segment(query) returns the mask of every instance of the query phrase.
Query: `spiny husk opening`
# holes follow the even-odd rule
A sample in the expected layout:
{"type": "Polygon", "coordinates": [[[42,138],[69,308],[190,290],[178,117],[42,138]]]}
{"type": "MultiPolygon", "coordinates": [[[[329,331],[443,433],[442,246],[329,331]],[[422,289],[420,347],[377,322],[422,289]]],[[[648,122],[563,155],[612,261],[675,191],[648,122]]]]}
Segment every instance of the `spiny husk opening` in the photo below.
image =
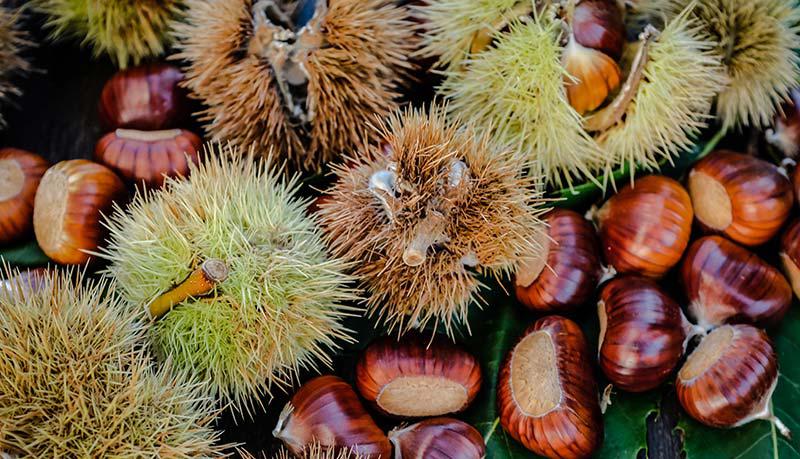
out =
{"type": "Polygon", "coordinates": [[[1,114],[11,102],[22,93],[16,84],[15,79],[31,70],[30,64],[22,55],[24,49],[32,45],[27,38],[27,34],[20,28],[21,10],[7,8],[0,5],[0,128],[5,127],[7,122],[1,114]]]}
{"type": "MultiPolygon", "coordinates": [[[[294,31],[298,24],[287,25],[272,14],[262,18],[260,9],[251,0],[187,0],[186,20],[174,26],[178,52],[174,57],[187,63],[185,84],[208,108],[198,114],[209,137],[264,151],[274,148],[275,155],[300,168],[316,170],[365,142],[376,141],[375,133],[364,126],[375,116],[386,116],[398,107],[398,99],[413,67],[407,58],[416,46],[413,30],[407,11],[389,0],[317,0],[315,13],[306,26],[294,31]]],[[[284,7],[292,2],[277,2],[284,7]]]]}
{"type": "Polygon", "coordinates": [[[118,208],[107,222],[110,232],[110,244],[99,256],[111,261],[104,275],[117,279],[119,292],[128,308],[148,319],[147,305],[186,280],[206,260],[215,259],[225,263],[228,276],[197,296],[192,296],[171,306],[170,310],[150,327],[149,335],[160,360],[172,359],[179,368],[201,375],[223,404],[232,403],[238,412],[252,413],[253,403],[261,405],[260,395],[268,394],[273,386],[288,387],[302,368],[316,369],[319,364],[330,366],[329,351],[350,338],[350,332],[340,323],[343,317],[361,311],[346,304],[356,299],[342,261],[328,256],[322,237],[313,218],[306,215],[307,202],[297,198],[298,177],[285,180],[269,161],[262,161],[233,147],[207,146],[208,162],[192,167],[190,180],[168,179],[163,190],[139,193],[125,211],[118,208]]]}
{"type": "MultiPolygon", "coordinates": [[[[0,450],[28,457],[113,457],[127,458],[167,455],[185,457],[223,457],[225,445],[216,445],[219,435],[209,425],[216,411],[202,384],[167,365],[158,371],[154,370],[148,353],[143,328],[133,314],[127,313],[116,296],[106,294],[114,285],[84,279],[82,273],[67,272],[42,276],[36,289],[20,284],[0,291],[0,349],[0,427],[0,450]]],[[[5,270],[5,277],[13,278],[17,273],[5,270]]]]}
{"type": "Polygon", "coordinates": [[[32,7],[39,12],[48,15],[46,26],[51,29],[51,35],[53,39],[73,38],[89,45],[95,56],[108,55],[111,60],[122,69],[131,64],[135,65],[146,59],[162,55],[170,41],[168,32],[171,22],[181,16],[184,0],[102,0],[31,0],[32,7]]]}
{"type": "Polygon", "coordinates": [[[648,0],[635,3],[640,14],[675,16],[692,3],[691,15],[716,44],[716,51],[724,62],[730,82],[719,95],[717,103],[717,114],[721,120],[724,128],[748,126],[763,127],[771,124],[782,103],[788,99],[790,89],[796,86],[800,76],[800,58],[795,51],[800,48],[800,8],[795,1],[777,0],[706,0],[694,2],[687,0],[648,0]]]}
{"type": "Polygon", "coordinates": [[[488,133],[477,135],[473,127],[457,122],[447,123],[444,107],[436,106],[427,111],[408,110],[394,114],[375,128],[388,146],[372,145],[362,147],[352,166],[334,169],[339,180],[329,191],[331,202],[322,206],[321,218],[333,252],[354,263],[354,273],[368,290],[367,303],[371,315],[402,333],[414,327],[423,327],[430,322],[443,325],[449,334],[457,323],[465,323],[468,305],[476,298],[481,285],[479,275],[501,276],[514,272],[525,256],[539,253],[541,247],[534,236],[541,224],[536,206],[542,202],[534,179],[517,177],[524,164],[507,149],[499,149],[490,140],[488,133]]]}
{"type": "MultiPolygon", "coordinates": [[[[493,44],[481,52],[460,58],[445,54],[441,62],[449,65],[444,72],[446,79],[437,90],[449,100],[449,113],[474,124],[479,132],[488,131],[501,142],[510,145],[531,163],[531,174],[544,176],[549,187],[565,187],[603,175],[609,178],[611,170],[628,163],[655,170],[662,160],[670,160],[693,146],[695,137],[708,121],[713,98],[727,81],[712,43],[686,12],[676,17],[654,38],[650,35],[646,61],[641,71],[643,76],[632,89],[635,93],[612,119],[618,122],[593,135],[586,130],[593,114],[579,115],[568,102],[563,80],[571,78],[560,61],[564,50],[563,27],[554,7],[548,7],[529,16],[515,17],[505,29],[495,33],[493,44]]],[[[479,1],[466,8],[461,0],[444,0],[433,5],[420,7],[418,12],[431,23],[425,36],[427,46],[422,52],[431,55],[440,52],[439,42],[457,43],[456,35],[465,39],[475,32],[470,28],[455,29],[470,18],[502,14],[479,1]],[[444,11],[459,17],[445,18],[444,11]]],[[[627,46],[625,64],[637,52],[637,44],[627,46]]]]}

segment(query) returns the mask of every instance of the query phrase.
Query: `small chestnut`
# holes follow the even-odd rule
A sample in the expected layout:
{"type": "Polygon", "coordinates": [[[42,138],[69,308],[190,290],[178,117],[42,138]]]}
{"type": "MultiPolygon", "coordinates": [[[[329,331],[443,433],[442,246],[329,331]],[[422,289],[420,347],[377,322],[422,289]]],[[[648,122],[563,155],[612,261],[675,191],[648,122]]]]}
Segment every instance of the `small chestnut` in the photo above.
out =
{"type": "Polygon", "coordinates": [[[442,417],[438,418],[428,419],[406,427],[399,427],[389,432],[388,436],[394,447],[394,459],[422,459],[426,458],[447,459],[482,459],[486,453],[486,447],[482,436],[474,427],[462,421],[451,418],[442,417]]]}
{"type": "Polygon", "coordinates": [[[608,55],[615,60],[621,57],[626,38],[626,33],[623,20],[623,14],[616,0],[581,0],[576,4],[572,15],[571,28],[576,42],[583,46],[595,49],[608,55]]]}
{"type": "Polygon", "coordinates": [[[143,183],[150,187],[161,187],[166,177],[188,176],[189,164],[198,162],[198,154],[201,147],[201,139],[192,132],[181,129],[175,129],[156,131],[143,131],[127,129],[117,129],[100,139],[95,148],[95,160],[109,167],[124,179],[136,183],[143,183]]]}
{"type": "Polygon", "coordinates": [[[429,339],[421,335],[405,335],[399,342],[390,337],[380,338],[368,346],[358,361],[356,369],[356,385],[361,395],[381,413],[398,417],[427,417],[460,412],[467,408],[477,395],[481,385],[481,369],[476,358],[456,345],[439,336],[429,339]]]}
{"type": "Polygon", "coordinates": [[[23,150],[12,148],[1,148],[0,153],[0,244],[5,244],[23,239],[31,230],[33,225],[33,212],[35,195],[41,179],[48,166],[47,161],[38,155],[23,150]]]}
{"type": "Polygon", "coordinates": [[[107,81],[103,88],[98,108],[101,122],[107,129],[124,128],[146,130],[159,130],[178,127],[186,120],[188,111],[185,91],[179,85],[183,78],[181,71],[172,65],[158,63],[143,65],[120,71],[107,81]]]}
{"type": "Polygon", "coordinates": [[[529,327],[505,359],[498,377],[497,402],[500,415],[500,423],[511,436],[536,454],[553,458],[581,458],[588,457],[597,450],[603,438],[603,426],[596,383],[594,379],[586,341],[579,326],[570,320],[559,316],[548,316],[539,320],[529,327]]]}
{"type": "Polygon", "coordinates": [[[659,278],[680,261],[681,257],[689,242],[693,217],[692,204],[688,193],[677,181],[663,176],[651,175],[637,179],[633,185],[627,185],[617,194],[608,199],[597,213],[599,233],[606,260],[618,273],[637,273],[648,277],[659,278]]]}
{"type": "Polygon", "coordinates": [[[784,231],[781,237],[781,241],[780,258],[784,274],[790,283],[795,295],[800,299],[800,219],[794,219],[787,227],[784,231]]]}
{"type": "Polygon", "coordinates": [[[776,166],[765,161],[748,155],[723,150],[711,153],[696,164],[689,173],[688,186],[695,215],[703,228],[711,232],[718,232],[743,245],[752,246],[761,244],[772,238],[779,230],[788,217],[794,201],[792,186],[788,178],[782,174],[776,166]]]}
{"type": "Polygon", "coordinates": [[[545,249],[546,256],[525,264],[518,269],[515,278],[515,291],[517,299],[532,310],[542,312],[562,312],[571,310],[589,301],[593,295],[601,274],[601,264],[598,239],[592,224],[576,212],[564,209],[556,209],[549,212],[545,218],[548,228],[547,237],[541,238],[545,249]]]}
{"type": "Polygon", "coordinates": [[[688,309],[691,316],[696,319],[697,324],[706,329],[726,323],[749,323],[765,327],[777,324],[787,312],[792,300],[792,291],[788,283],[779,271],[746,249],[719,236],[706,236],[694,242],[687,252],[681,271],[682,284],[689,303],[688,309]]]}
{"type": "Polygon", "coordinates": [[[391,456],[391,445],[387,437],[365,410],[353,388],[339,377],[328,375],[317,377],[303,384],[283,409],[273,433],[276,438],[280,439],[293,454],[300,455],[308,447],[318,441],[325,450],[349,450],[370,459],[387,458],[391,456]]]}
{"type": "Polygon", "coordinates": [[[791,434],[784,424],[773,415],[770,406],[771,397],[778,381],[778,367],[776,354],[768,337],[764,331],[745,324],[721,326],[706,336],[689,356],[677,375],[676,384],[678,398],[685,411],[694,419],[710,427],[725,428],[740,426],[757,419],[769,420],[774,423],[781,433],[787,437],[791,434]]]}
{"type": "Polygon", "coordinates": [[[600,328],[598,358],[600,367],[614,385],[629,392],[643,392],[657,387],[668,378],[682,356],[690,325],[683,315],[679,305],[662,290],[657,283],[650,279],[636,276],[622,276],[612,280],[603,287],[598,305],[600,328]]]}
{"type": "Polygon", "coordinates": [[[80,264],[89,260],[90,255],[86,252],[96,250],[106,233],[101,221],[101,215],[108,215],[112,209],[113,203],[124,198],[126,192],[124,184],[116,174],[105,166],[83,159],[61,161],[46,171],[37,190],[34,205],[34,230],[38,243],[45,254],[57,263],[66,264],[80,264]]]}
{"type": "Polygon", "coordinates": [[[765,136],[766,140],[780,150],[785,156],[795,158],[800,152],[800,88],[794,88],[790,90],[790,96],[791,102],[784,105],[783,112],[775,117],[773,128],[765,130],[765,136]]]}

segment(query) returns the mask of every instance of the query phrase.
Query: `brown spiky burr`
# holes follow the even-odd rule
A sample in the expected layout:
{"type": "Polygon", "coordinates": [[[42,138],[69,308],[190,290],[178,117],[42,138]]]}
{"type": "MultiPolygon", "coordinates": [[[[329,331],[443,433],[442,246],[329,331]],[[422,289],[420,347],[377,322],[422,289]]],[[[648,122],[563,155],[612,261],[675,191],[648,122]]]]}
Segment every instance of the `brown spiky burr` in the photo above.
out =
{"type": "Polygon", "coordinates": [[[364,126],[376,116],[384,117],[397,108],[401,89],[412,67],[406,57],[415,49],[414,31],[405,9],[388,0],[329,0],[307,1],[273,0],[187,0],[186,20],[175,25],[178,53],[175,57],[185,61],[185,87],[208,108],[199,114],[209,138],[233,143],[265,152],[274,150],[274,154],[306,169],[314,169],[365,142],[376,140],[375,133],[364,126]]]}
{"type": "Polygon", "coordinates": [[[512,153],[495,148],[486,134],[479,136],[470,127],[446,122],[443,108],[432,108],[429,112],[410,110],[394,115],[377,128],[389,147],[374,145],[360,151],[352,166],[334,169],[339,181],[328,191],[332,200],[321,205],[321,219],[334,253],[354,263],[354,273],[360,278],[368,293],[367,302],[372,314],[401,332],[431,322],[442,323],[449,333],[454,322],[465,320],[468,307],[480,287],[479,274],[496,276],[513,271],[529,257],[537,256],[542,249],[536,238],[544,231],[535,206],[542,201],[530,180],[517,177],[522,166],[512,153]]]}

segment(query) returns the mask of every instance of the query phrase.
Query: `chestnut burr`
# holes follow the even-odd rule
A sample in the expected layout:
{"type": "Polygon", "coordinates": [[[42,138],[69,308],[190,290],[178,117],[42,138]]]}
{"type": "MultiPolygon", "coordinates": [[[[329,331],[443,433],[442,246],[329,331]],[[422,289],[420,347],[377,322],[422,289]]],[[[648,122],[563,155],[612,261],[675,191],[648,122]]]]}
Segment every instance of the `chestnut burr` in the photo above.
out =
{"type": "Polygon", "coordinates": [[[392,451],[390,441],[365,410],[353,388],[339,377],[327,375],[317,377],[305,383],[294,395],[284,408],[272,435],[283,441],[292,454],[299,455],[308,447],[318,442],[324,450],[351,451],[370,459],[389,458],[392,451]]]}
{"type": "Polygon", "coordinates": [[[598,358],[600,367],[612,383],[623,390],[631,392],[643,392],[657,387],[667,379],[681,358],[686,340],[693,332],[690,324],[683,315],[679,305],[662,290],[657,283],[650,279],[636,276],[623,276],[614,279],[603,287],[598,305],[600,328],[598,358]]]}
{"type": "Polygon", "coordinates": [[[697,163],[689,173],[688,186],[697,220],[706,231],[721,233],[740,244],[751,246],[762,244],[772,238],[779,230],[788,217],[794,202],[792,186],[788,178],[780,172],[777,167],[763,160],[751,156],[730,151],[721,150],[712,153],[697,163]]]}
{"type": "Polygon", "coordinates": [[[486,453],[486,447],[482,436],[474,427],[462,421],[451,418],[442,417],[425,420],[405,427],[397,428],[389,432],[389,438],[394,447],[394,459],[482,459],[486,453]]]}
{"type": "Polygon", "coordinates": [[[563,312],[572,310],[590,300],[593,295],[601,274],[601,264],[598,239],[592,224],[575,211],[563,209],[555,209],[545,216],[548,227],[547,237],[541,239],[546,247],[545,255],[520,267],[515,276],[515,291],[517,299],[528,308],[538,312],[563,312]]]}
{"type": "Polygon", "coordinates": [[[636,180],[632,186],[628,185],[606,202],[597,213],[600,239],[606,260],[618,273],[637,273],[647,277],[658,278],[679,262],[689,242],[693,214],[691,201],[687,192],[676,180],[662,176],[650,175],[636,180]]]}
{"type": "Polygon", "coordinates": [[[534,453],[551,458],[581,458],[588,457],[597,450],[603,438],[603,426],[596,384],[592,372],[586,341],[579,326],[570,320],[559,316],[548,316],[539,320],[527,330],[505,359],[498,377],[497,401],[500,414],[500,423],[510,435],[534,453]]]}
{"type": "Polygon", "coordinates": [[[33,225],[34,200],[38,186],[48,166],[47,161],[38,155],[23,150],[12,148],[1,148],[0,153],[0,245],[18,241],[30,233],[33,225]]]}
{"type": "Polygon", "coordinates": [[[676,387],[680,404],[691,417],[708,426],[720,428],[736,427],[758,419],[768,420],[774,423],[783,435],[789,436],[790,432],[782,422],[771,413],[770,401],[778,380],[777,357],[769,339],[764,331],[745,324],[721,326],[710,333],[689,356],[677,376],[676,387]]]}
{"type": "Polygon", "coordinates": [[[431,339],[415,334],[409,334],[398,341],[391,337],[380,338],[368,346],[358,361],[356,371],[356,385],[361,395],[379,411],[390,416],[410,418],[436,416],[464,411],[477,395],[482,381],[480,366],[476,358],[456,345],[439,336],[431,339]]]}
{"type": "Polygon", "coordinates": [[[746,249],[719,236],[706,236],[694,242],[687,253],[681,269],[681,275],[684,291],[689,301],[688,309],[690,314],[702,328],[708,329],[727,323],[749,323],[766,327],[777,324],[784,316],[791,304],[792,292],[788,283],[779,271],[746,249]]]}

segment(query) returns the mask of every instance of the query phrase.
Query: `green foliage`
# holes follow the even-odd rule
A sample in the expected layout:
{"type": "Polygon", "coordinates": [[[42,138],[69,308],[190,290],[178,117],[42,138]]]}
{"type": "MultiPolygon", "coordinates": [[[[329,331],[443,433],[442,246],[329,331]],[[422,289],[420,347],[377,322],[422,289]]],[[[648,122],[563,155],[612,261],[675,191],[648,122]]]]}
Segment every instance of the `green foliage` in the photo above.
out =
{"type": "Polygon", "coordinates": [[[19,267],[37,267],[48,263],[49,259],[34,240],[15,245],[6,247],[0,247],[0,264],[6,264],[19,267]]]}

